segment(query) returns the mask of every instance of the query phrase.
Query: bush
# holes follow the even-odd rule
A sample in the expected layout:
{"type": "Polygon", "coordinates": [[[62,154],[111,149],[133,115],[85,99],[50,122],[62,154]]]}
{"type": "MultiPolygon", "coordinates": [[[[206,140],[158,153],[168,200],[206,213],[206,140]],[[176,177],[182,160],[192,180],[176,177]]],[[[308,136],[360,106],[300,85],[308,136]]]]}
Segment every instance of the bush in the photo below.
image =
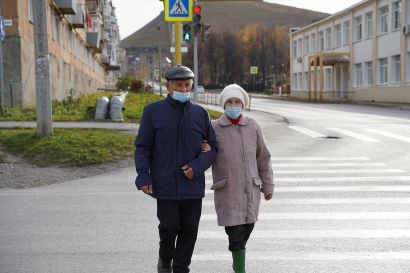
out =
{"type": "Polygon", "coordinates": [[[130,87],[133,80],[132,76],[130,75],[126,75],[118,81],[117,85],[117,89],[120,90],[129,90],[130,87]]]}
{"type": "Polygon", "coordinates": [[[143,82],[141,80],[133,79],[131,82],[129,91],[131,92],[135,92],[136,93],[141,92],[144,86],[143,82]]]}

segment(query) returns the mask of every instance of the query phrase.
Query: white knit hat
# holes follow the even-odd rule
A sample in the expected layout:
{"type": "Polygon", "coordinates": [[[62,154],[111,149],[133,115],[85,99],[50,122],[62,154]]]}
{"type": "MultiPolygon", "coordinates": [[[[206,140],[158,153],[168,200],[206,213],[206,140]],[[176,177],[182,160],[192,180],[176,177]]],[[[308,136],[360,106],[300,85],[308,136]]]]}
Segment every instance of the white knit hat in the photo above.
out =
{"type": "Polygon", "coordinates": [[[226,86],[222,91],[219,96],[219,102],[222,108],[224,108],[226,101],[231,98],[237,98],[241,100],[244,108],[248,108],[249,104],[249,97],[247,93],[243,88],[236,84],[233,84],[226,86]]]}

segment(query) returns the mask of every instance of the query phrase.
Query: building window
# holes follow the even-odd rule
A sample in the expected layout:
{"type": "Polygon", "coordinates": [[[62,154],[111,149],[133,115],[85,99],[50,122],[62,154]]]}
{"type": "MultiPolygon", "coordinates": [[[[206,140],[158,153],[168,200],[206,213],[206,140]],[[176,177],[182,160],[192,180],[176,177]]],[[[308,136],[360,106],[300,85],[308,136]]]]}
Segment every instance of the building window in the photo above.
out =
{"type": "Polygon", "coordinates": [[[339,24],[335,26],[335,48],[341,47],[342,43],[342,35],[341,24],[339,24]]]}
{"type": "Polygon", "coordinates": [[[304,39],[304,55],[310,54],[309,53],[309,36],[305,36],[304,39]]]}
{"type": "Polygon", "coordinates": [[[316,36],[315,34],[311,34],[311,45],[310,49],[311,51],[309,52],[314,53],[316,52],[316,36]]]}
{"type": "Polygon", "coordinates": [[[323,31],[320,31],[318,37],[319,35],[318,40],[318,50],[320,51],[324,51],[325,42],[324,33],[323,31]]]}
{"type": "Polygon", "coordinates": [[[296,90],[297,90],[297,73],[293,73],[293,88],[291,89],[296,90]]]}
{"type": "Polygon", "coordinates": [[[331,74],[331,70],[332,69],[328,68],[324,70],[324,89],[327,90],[331,90],[332,84],[331,74]]]}
{"type": "Polygon", "coordinates": [[[363,85],[363,77],[362,64],[360,63],[356,64],[355,65],[355,86],[357,86],[358,87],[363,85]]]}
{"type": "Polygon", "coordinates": [[[343,37],[344,45],[348,45],[350,42],[350,23],[351,22],[347,21],[343,23],[343,37]]]}
{"type": "Polygon", "coordinates": [[[369,86],[373,84],[373,68],[372,64],[373,65],[371,61],[370,62],[366,62],[365,64],[366,74],[366,82],[368,86],[369,84],[369,86]]]}
{"type": "Polygon", "coordinates": [[[378,59],[378,83],[381,84],[386,84],[388,81],[388,59],[386,58],[380,58],[382,59],[378,59]]]}
{"type": "Polygon", "coordinates": [[[372,12],[367,12],[365,16],[365,20],[366,38],[371,38],[373,35],[373,16],[372,12]]]}
{"type": "Polygon", "coordinates": [[[301,57],[302,55],[302,39],[298,39],[298,46],[297,53],[297,57],[301,57]]]}
{"type": "Polygon", "coordinates": [[[397,56],[392,56],[392,60],[391,65],[392,65],[391,69],[392,75],[391,74],[391,79],[393,83],[400,83],[401,79],[401,62],[400,55],[395,55],[397,56]]]}
{"type": "Polygon", "coordinates": [[[379,9],[379,24],[378,22],[379,28],[379,34],[386,33],[388,32],[388,6],[385,6],[379,9]]]}
{"type": "Polygon", "coordinates": [[[410,52],[407,52],[407,56],[406,60],[407,58],[406,64],[407,62],[406,69],[406,74],[407,82],[410,82],[410,52]]]}
{"type": "Polygon", "coordinates": [[[392,4],[392,29],[395,30],[399,30],[401,26],[400,20],[401,14],[401,1],[397,1],[392,4]]]}
{"type": "Polygon", "coordinates": [[[305,72],[304,75],[304,90],[308,90],[308,72],[305,72]]]}
{"type": "Polygon", "coordinates": [[[292,46],[292,50],[293,58],[296,58],[297,56],[297,41],[293,41],[292,46]]]}
{"type": "Polygon", "coordinates": [[[360,41],[362,38],[362,16],[357,16],[354,21],[355,25],[354,29],[355,31],[354,35],[355,37],[354,41],[360,41]]]}
{"type": "Polygon", "coordinates": [[[330,50],[331,49],[332,41],[331,32],[331,28],[327,28],[326,31],[326,44],[325,47],[326,45],[325,49],[327,50],[330,50]]]}
{"type": "Polygon", "coordinates": [[[303,83],[302,85],[303,81],[302,74],[300,71],[298,74],[298,90],[302,90],[303,88],[303,83]]]}

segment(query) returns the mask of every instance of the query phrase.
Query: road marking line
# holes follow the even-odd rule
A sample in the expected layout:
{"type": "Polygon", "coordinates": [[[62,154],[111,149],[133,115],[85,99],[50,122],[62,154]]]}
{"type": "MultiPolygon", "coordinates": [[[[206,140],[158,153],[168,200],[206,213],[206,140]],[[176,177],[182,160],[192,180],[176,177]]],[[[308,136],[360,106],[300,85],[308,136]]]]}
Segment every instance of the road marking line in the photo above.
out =
{"type": "MultiPolygon", "coordinates": [[[[282,199],[275,198],[268,202],[261,202],[261,206],[265,206],[292,205],[348,205],[357,204],[361,205],[368,204],[410,204],[410,198],[310,198],[290,199],[280,198],[282,199]]],[[[202,204],[205,206],[214,206],[214,201],[204,200],[202,204]]]]}
{"type": "Polygon", "coordinates": [[[324,170],[278,170],[274,171],[274,174],[333,174],[342,173],[347,174],[368,173],[404,173],[406,172],[400,169],[344,169],[330,170],[326,170],[322,169],[324,170]]]}
{"type": "MultiPolygon", "coordinates": [[[[341,238],[345,239],[350,238],[361,238],[365,239],[376,238],[380,239],[393,238],[410,238],[410,229],[349,229],[345,230],[335,229],[322,229],[308,230],[304,229],[298,230],[291,230],[287,229],[285,230],[255,230],[252,234],[252,239],[291,239],[330,238],[341,238]]],[[[220,239],[227,238],[227,235],[222,230],[216,231],[212,231],[200,230],[198,233],[198,238],[203,239],[220,239]]]]}
{"type": "MultiPolygon", "coordinates": [[[[369,185],[367,186],[332,186],[320,187],[316,186],[308,187],[275,187],[275,193],[298,192],[406,192],[410,193],[410,186],[390,186],[392,185],[384,186],[375,186],[369,185]]],[[[206,194],[212,194],[215,192],[212,190],[205,190],[206,194]]]]}
{"type": "Polygon", "coordinates": [[[397,181],[409,181],[410,183],[410,176],[372,176],[368,177],[370,176],[361,177],[363,176],[359,176],[357,177],[309,177],[307,178],[303,177],[299,178],[291,177],[287,177],[275,178],[275,182],[345,182],[372,181],[372,182],[377,181],[390,181],[388,182],[397,181]]]}
{"type": "MultiPolygon", "coordinates": [[[[366,261],[371,260],[377,261],[388,260],[396,261],[401,260],[410,260],[410,251],[404,251],[372,252],[365,251],[351,252],[307,252],[303,253],[297,252],[286,253],[282,252],[268,251],[259,251],[255,250],[247,253],[247,260],[254,261],[276,261],[280,260],[301,261],[314,261],[343,260],[355,261],[366,260],[366,261]]],[[[232,260],[232,256],[226,252],[219,252],[213,251],[209,253],[194,253],[192,259],[195,261],[225,261],[229,262],[232,260]]]]}
{"type": "Polygon", "coordinates": [[[327,127],[327,129],[343,134],[357,139],[366,142],[381,142],[377,139],[373,138],[357,133],[351,131],[346,129],[331,127],[327,127]]]}
{"type": "Polygon", "coordinates": [[[327,136],[317,132],[303,127],[297,126],[293,126],[289,125],[288,128],[289,128],[296,131],[309,136],[313,138],[326,138],[327,136]]]}
{"type": "Polygon", "coordinates": [[[276,168],[280,168],[301,167],[360,167],[381,166],[386,166],[386,164],[382,163],[363,163],[359,162],[355,163],[351,163],[290,163],[286,164],[286,163],[281,164],[281,163],[276,164],[272,164],[272,167],[276,168]]]}
{"type": "MultiPolygon", "coordinates": [[[[322,212],[314,213],[310,212],[290,213],[259,213],[258,217],[259,221],[274,220],[410,220],[410,212],[360,212],[352,211],[350,212],[322,212]]],[[[201,214],[201,221],[209,221],[216,220],[217,218],[216,214],[201,214]]],[[[410,236],[410,229],[409,234],[410,236]]]]}
{"type": "Polygon", "coordinates": [[[385,136],[396,139],[410,143],[410,137],[408,137],[392,133],[383,131],[382,130],[374,129],[366,129],[366,131],[367,131],[384,136],[385,136]]]}
{"type": "Polygon", "coordinates": [[[329,157],[323,156],[321,157],[271,157],[271,160],[274,161],[367,161],[370,159],[366,157],[329,157]]]}

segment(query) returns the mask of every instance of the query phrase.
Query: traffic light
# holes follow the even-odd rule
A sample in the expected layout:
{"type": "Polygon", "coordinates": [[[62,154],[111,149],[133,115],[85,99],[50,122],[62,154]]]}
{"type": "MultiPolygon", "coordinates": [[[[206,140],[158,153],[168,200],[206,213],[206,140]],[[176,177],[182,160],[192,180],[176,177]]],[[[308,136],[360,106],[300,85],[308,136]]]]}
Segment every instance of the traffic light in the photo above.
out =
{"type": "Polygon", "coordinates": [[[201,31],[202,37],[202,41],[205,41],[210,34],[209,30],[211,27],[211,25],[210,24],[202,23],[202,33],[201,31]]]}
{"type": "Polygon", "coordinates": [[[187,23],[183,25],[183,40],[189,42],[191,39],[191,27],[190,23],[187,23]]]}
{"type": "Polygon", "coordinates": [[[195,36],[200,31],[202,26],[201,19],[201,6],[197,5],[196,4],[193,8],[194,17],[193,20],[193,30],[195,36]]]}

